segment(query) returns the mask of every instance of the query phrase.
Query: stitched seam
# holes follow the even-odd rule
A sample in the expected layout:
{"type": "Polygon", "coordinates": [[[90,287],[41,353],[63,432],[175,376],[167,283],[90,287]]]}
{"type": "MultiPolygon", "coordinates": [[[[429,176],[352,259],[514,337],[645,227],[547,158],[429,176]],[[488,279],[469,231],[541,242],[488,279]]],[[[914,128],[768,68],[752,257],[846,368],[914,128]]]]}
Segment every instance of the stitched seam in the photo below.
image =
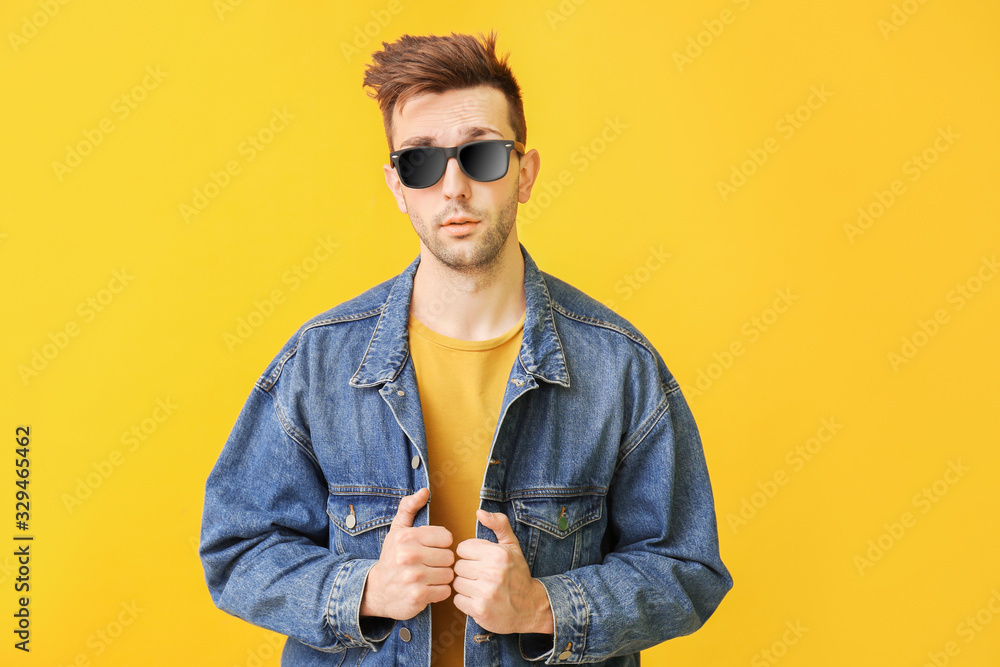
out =
{"type": "Polygon", "coordinates": [[[269,390],[276,382],[285,364],[297,351],[298,344],[307,331],[318,327],[350,321],[357,321],[371,317],[378,313],[385,307],[382,303],[378,308],[360,313],[355,313],[333,318],[329,318],[310,323],[299,332],[291,349],[282,356],[271,373],[258,379],[256,384],[265,390],[269,390]]]}
{"type": "MultiPolygon", "coordinates": [[[[336,609],[339,616],[339,609],[330,606],[333,600],[334,593],[337,592],[339,586],[344,575],[344,570],[350,566],[350,561],[345,561],[340,567],[334,578],[326,606],[325,616],[327,624],[333,632],[338,642],[344,644],[345,648],[347,647],[346,642],[343,642],[337,634],[336,628],[330,622],[330,613],[332,609],[336,609]]],[[[340,624],[340,617],[334,617],[334,623],[340,624]]]]}
{"type": "Polygon", "coordinates": [[[397,498],[401,498],[409,494],[409,490],[386,487],[360,486],[342,486],[328,485],[328,490],[331,494],[338,495],[349,495],[358,493],[362,493],[368,495],[379,495],[397,498]],[[386,493],[374,493],[377,491],[386,493]]]}
{"type": "Polygon", "coordinates": [[[631,442],[625,443],[621,449],[622,453],[614,471],[616,474],[618,469],[622,464],[627,456],[638,447],[638,446],[651,431],[663,416],[669,412],[669,402],[666,395],[651,415],[636,429],[636,434],[631,442]]]}
{"type": "Polygon", "coordinates": [[[303,644],[317,650],[328,653],[336,653],[345,651],[348,647],[341,640],[330,621],[330,602],[333,598],[333,595],[337,588],[337,584],[344,568],[348,563],[344,562],[340,567],[334,579],[323,616],[326,625],[334,636],[336,644],[331,648],[325,648],[319,647],[303,642],[303,644]]]}
{"type": "Polygon", "coordinates": [[[270,374],[265,379],[262,375],[255,384],[264,391],[269,391],[277,381],[278,378],[283,369],[284,365],[290,357],[294,355],[297,350],[300,335],[296,340],[295,344],[282,356],[270,374]]]}
{"type": "Polygon", "coordinates": [[[559,312],[566,317],[577,320],[584,323],[593,325],[615,331],[625,336],[644,347],[648,351],[652,354],[653,350],[644,339],[625,329],[615,324],[575,313],[558,304],[553,302],[550,307],[559,312]]]}
{"type": "Polygon", "coordinates": [[[337,317],[328,318],[323,320],[319,320],[309,324],[303,331],[320,326],[348,321],[354,321],[367,318],[381,313],[385,306],[384,303],[371,310],[358,313],[354,313],[337,317]]]}
{"type": "MultiPolygon", "coordinates": [[[[352,376],[350,382],[353,382],[357,379],[362,367],[365,363],[372,345],[375,341],[375,338],[379,331],[382,317],[385,311],[385,302],[379,308],[369,312],[373,313],[377,311],[379,312],[379,318],[375,325],[372,337],[369,340],[364,353],[361,356],[361,360],[358,367],[352,376]]],[[[361,385],[364,386],[371,386],[369,385],[361,385]]]]}
{"type": "Polygon", "coordinates": [[[313,463],[319,468],[320,465],[316,456],[311,447],[311,444],[307,443],[305,436],[299,433],[285,416],[280,408],[277,397],[269,391],[265,393],[271,396],[274,409],[277,418],[282,429],[293,442],[304,451],[313,463]]]}
{"type": "Polygon", "coordinates": [[[586,495],[606,495],[608,490],[607,487],[574,487],[568,488],[536,487],[532,488],[521,489],[517,491],[504,494],[502,501],[521,499],[526,499],[555,496],[561,497],[565,496],[584,495],[578,492],[585,492],[586,495]],[[549,495],[537,496],[525,495],[532,492],[544,492],[549,495]]]}
{"type": "Polygon", "coordinates": [[[577,581],[566,574],[566,578],[573,583],[582,602],[581,606],[583,607],[585,619],[584,620],[582,634],[583,639],[578,651],[581,656],[581,663],[586,653],[587,641],[590,622],[590,611],[582,589],[577,581]]]}
{"type": "Polygon", "coordinates": [[[640,345],[653,357],[653,361],[657,368],[657,378],[664,393],[671,393],[679,389],[679,384],[671,375],[668,383],[664,383],[664,379],[659,372],[659,362],[656,353],[651,344],[643,338],[626,329],[612,323],[574,313],[557,304],[551,306],[570,319],[574,319],[583,323],[601,327],[621,334],[640,345]]]}
{"type": "MultiPolygon", "coordinates": [[[[557,307],[552,298],[545,279],[544,275],[539,272],[542,284],[546,297],[546,302],[548,303],[550,314],[549,312],[550,317],[554,324],[555,319],[552,310],[557,307]]],[[[559,348],[565,359],[565,350],[562,344],[557,328],[553,325],[553,331],[559,348]]],[[[571,386],[571,379],[567,370],[566,374],[567,386],[571,386]]]]}

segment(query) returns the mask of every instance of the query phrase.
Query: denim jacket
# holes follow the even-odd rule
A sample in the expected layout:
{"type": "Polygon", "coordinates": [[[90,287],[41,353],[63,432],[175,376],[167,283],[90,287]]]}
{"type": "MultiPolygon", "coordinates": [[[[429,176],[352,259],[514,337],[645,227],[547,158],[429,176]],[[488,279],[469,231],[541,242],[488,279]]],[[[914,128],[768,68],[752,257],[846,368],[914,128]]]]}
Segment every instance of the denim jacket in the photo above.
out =
{"type": "MultiPolygon", "coordinates": [[[[526,309],[521,348],[510,372],[480,491],[480,508],[507,514],[533,576],[544,585],[554,617],[554,634],[492,634],[467,617],[463,636],[466,666],[588,663],[613,666],[639,665],[639,651],[696,630],[709,618],[733,583],[720,557],[712,491],[698,431],[679,386],[650,342],[627,320],[572,286],[538,269],[522,244],[526,309]]],[[[287,635],[282,666],[388,665],[427,667],[432,657],[430,606],[408,621],[358,616],[363,589],[402,497],[429,485],[425,435],[416,380],[408,352],[407,316],[419,255],[402,273],[308,321],[289,340],[257,380],[206,483],[200,553],[211,598],[219,608],[259,626],[287,635]]],[[[413,526],[429,525],[434,502],[433,497],[416,515],[413,526]]],[[[471,516],[478,538],[496,542],[496,536],[471,516]]]]}

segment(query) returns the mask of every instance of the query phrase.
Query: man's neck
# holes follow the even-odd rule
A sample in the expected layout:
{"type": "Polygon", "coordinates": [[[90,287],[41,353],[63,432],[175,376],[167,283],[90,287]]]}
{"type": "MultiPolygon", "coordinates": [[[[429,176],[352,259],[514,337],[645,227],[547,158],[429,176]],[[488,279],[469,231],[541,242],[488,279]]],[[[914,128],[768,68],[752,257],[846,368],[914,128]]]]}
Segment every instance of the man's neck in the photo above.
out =
{"type": "Polygon", "coordinates": [[[481,270],[466,272],[455,270],[441,263],[429,252],[423,251],[415,274],[410,313],[429,328],[446,336],[462,340],[486,340],[499,336],[515,325],[525,311],[524,280],[524,261],[518,244],[514,242],[506,245],[494,264],[481,270]]]}

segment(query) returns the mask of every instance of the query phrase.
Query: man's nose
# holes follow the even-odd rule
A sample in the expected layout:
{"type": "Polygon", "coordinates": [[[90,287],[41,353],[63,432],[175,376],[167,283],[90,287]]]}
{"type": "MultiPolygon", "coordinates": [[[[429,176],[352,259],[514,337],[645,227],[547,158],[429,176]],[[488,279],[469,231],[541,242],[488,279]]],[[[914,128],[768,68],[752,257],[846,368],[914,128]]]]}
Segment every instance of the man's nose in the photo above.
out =
{"type": "Polygon", "coordinates": [[[452,157],[447,160],[445,173],[443,177],[443,192],[447,197],[452,198],[462,196],[468,197],[471,192],[470,180],[462,170],[456,157],[452,157]]]}

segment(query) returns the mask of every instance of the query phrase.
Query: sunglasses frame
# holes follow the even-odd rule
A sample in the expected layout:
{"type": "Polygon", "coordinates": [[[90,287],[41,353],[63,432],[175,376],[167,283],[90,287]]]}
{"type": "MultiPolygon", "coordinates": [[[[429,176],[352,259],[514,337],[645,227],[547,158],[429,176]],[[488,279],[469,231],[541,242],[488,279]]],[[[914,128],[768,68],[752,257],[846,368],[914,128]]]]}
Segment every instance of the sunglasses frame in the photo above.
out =
{"type": "Polygon", "coordinates": [[[455,157],[463,173],[471,179],[478,182],[492,182],[505,177],[509,169],[510,151],[515,150],[521,155],[525,155],[525,147],[523,143],[517,141],[501,139],[477,140],[450,147],[428,146],[416,146],[404,148],[390,153],[390,161],[402,185],[410,189],[423,189],[434,186],[439,182],[446,172],[449,158],[455,157]],[[434,182],[428,185],[417,187],[406,185],[399,174],[398,161],[400,156],[408,151],[420,149],[442,152],[445,157],[443,170],[434,182]],[[482,143],[502,144],[507,150],[504,172],[496,178],[487,180],[478,179],[468,173],[459,156],[461,150],[468,146],[482,143]]]}

